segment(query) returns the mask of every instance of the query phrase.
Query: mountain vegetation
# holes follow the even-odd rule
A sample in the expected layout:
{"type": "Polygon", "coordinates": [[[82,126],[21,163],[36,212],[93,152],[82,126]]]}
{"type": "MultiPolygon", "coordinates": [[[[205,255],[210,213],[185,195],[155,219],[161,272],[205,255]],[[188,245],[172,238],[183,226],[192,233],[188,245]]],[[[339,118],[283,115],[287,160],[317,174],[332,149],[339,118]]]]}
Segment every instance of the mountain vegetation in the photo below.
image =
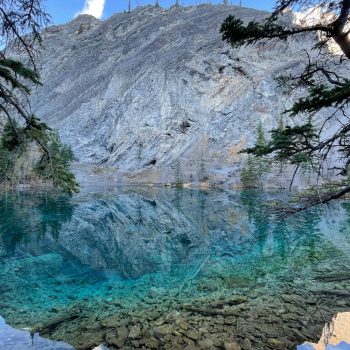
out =
{"type": "Polygon", "coordinates": [[[338,198],[350,192],[350,122],[348,109],[350,93],[349,65],[350,53],[350,0],[331,1],[327,0],[278,0],[272,13],[264,22],[252,21],[245,23],[239,18],[232,16],[227,17],[221,27],[222,38],[234,47],[272,43],[279,41],[286,42],[290,37],[314,35],[317,39],[305,54],[304,67],[298,74],[278,77],[278,83],[289,93],[302,90],[306,92],[303,97],[296,100],[291,107],[285,110],[283,117],[287,121],[283,127],[271,130],[271,138],[265,145],[258,144],[244,151],[251,156],[258,157],[267,156],[273,162],[293,165],[295,170],[292,181],[299,170],[306,165],[317,173],[319,179],[323,178],[324,171],[329,170],[337,171],[340,180],[336,182],[325,181],[301,198],[302,204],[297,206],[292,212],[338,198]],[[280,19],[285,13],[290,11],[304,13],[302,23],[298,25],[285,25],[280,19]],[[328,117],[324,120],[320,118],[320,110],[328,112],[328,117]]]}
{"type": "MultiPolygon", "coordinates": [[[[249,155],[246,163],[241,172],[241,182],[244,188],[263,188],[263,175],[267,173],[269,168],[269,159],[264,155],[259,155],[254,157],[249,155]]],[[[256,147],[265,148],[267,143],[264,130],[261,122],[260,122],[257,129],[256,134],[256,147]]]]}
{"type": "Polygon", "coordinates": [[[7,187],[22,183],[34,182],[53,185],[67,193],[71,194],[78,191],[78,185],[69,169],[73,156],[72,151],[66,146],[61,143],[57,132],[53,130],[45,123],[39,119],[31,112],[28,98],[32,88],[41,84],[39,75],[36,65],[36,48],[41,42],[40,30],[48,24],[50,19],[44,8],[41,0],[12,0],[0,2],[0,11],[1,46],[6,48],[0,52],[0,119],[2,123],[0,139],[0,186],[7,187]],[[12,58],[16,54],[20,59],[12,58]],[[37,158],[32,154],[37,152],[37,158]]]}

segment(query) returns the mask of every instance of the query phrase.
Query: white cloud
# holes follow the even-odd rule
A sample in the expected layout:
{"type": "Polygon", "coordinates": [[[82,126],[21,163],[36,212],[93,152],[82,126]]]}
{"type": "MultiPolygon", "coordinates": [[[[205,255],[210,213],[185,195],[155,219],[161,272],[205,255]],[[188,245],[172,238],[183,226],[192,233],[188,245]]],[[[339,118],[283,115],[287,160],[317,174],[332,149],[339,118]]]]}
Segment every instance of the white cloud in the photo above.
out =
{"type": "Polygon", "coordinates": [[[102,17],[105,4],[105,0],[85,0],[85,3],[83,9],[76,15],[84,14],[88,14],[100,19],[102,17]]]}

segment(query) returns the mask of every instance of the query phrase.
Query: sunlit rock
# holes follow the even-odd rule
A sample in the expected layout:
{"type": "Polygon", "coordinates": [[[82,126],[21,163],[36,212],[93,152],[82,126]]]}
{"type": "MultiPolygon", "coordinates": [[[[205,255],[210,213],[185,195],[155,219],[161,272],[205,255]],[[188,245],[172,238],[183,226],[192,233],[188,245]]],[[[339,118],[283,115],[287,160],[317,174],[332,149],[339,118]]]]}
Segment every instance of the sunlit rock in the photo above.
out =
{"type": "Polygon", "coordinates": [[[307,343],[303,345],[298,347],[298,350],[350,350],[350,312],[342,312],[344,313],[339,313],[335,316],[333,318],[331,322],[326,324],[323,330],[321,338],[317,344],[307,343]]]}

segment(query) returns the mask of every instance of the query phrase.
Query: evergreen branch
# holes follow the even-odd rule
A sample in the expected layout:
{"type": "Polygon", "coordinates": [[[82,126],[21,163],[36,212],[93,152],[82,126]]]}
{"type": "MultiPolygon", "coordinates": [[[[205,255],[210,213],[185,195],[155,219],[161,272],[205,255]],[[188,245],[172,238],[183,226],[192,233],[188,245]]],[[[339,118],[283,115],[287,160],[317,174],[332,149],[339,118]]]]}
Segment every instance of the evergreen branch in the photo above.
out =
{"type": "Polygon", "coordinates": [[[298,27],[291,29],[286,29],[286,27],[268,20],[262,24],[253,20],[245,26],[242,20],[231,15],[224,20],[220,30],[222,34],[222,39],[230,43],[234,47],[240,47],[240,46],[253,44],[263,40],[279,39],[284,40],[291,36],[303,33],[322,31],[329,33],[329,27],[321,24],[319,24],[307,27],[298,27]]]}
{"type": "Polygon", "coordinates": [[[350,80],[347,80],[344,84],[340,86],[338,85],[332,88],[326,86],[321,84],[313,87],[309,90],[309,95],[305,98],[300,99],[296,102],[294,104],[291,109],[285,111],[284,113],[289,113],[294,116],[300,113],[310,113],[318,111],[323,108],[334,107],[338,106],[344,102],[349,103],[350,95],[350,80]]]}

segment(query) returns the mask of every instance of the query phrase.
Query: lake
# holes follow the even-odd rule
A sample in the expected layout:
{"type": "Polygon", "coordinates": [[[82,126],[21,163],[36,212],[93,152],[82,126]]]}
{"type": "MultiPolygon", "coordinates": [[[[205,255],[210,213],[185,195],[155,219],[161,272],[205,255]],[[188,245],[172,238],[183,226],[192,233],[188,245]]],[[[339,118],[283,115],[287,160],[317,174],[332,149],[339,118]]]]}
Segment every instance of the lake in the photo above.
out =
{"type": "MultiPolygon", "coordinates": [[[[285,218],[279,218],[274,215],[269,205],[281,193],[243,192],[235,191],[129,187],[100,192],[83,193],[71,198],[46,193],[36,194],[25,192],[2,194],[0,200],[0,314],[9,326],[30,331],[50,340],[63,342],[77,349],[90,349],[102,343],[112,349],[259,349],[292,349],[306,341],[318,342],[324,325],[336,312],[350,311],[350,202],[345,200],[319,207],[285,218]]],[[[5,349],[22,349],[21,340],[2,333],[0,321],[0,345],[5,349]]],[[[64,343],[52,343],[50,349],[64,349],[64,343]]]]}

